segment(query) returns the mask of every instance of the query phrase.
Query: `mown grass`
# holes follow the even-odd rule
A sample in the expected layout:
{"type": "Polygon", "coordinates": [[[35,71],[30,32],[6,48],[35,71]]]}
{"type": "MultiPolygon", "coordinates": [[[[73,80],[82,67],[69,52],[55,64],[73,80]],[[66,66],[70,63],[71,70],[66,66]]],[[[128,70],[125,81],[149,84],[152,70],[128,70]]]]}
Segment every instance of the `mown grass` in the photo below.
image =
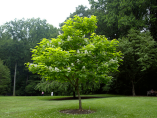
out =
{"type": "MultiPolygon", "coordinates": [[[[87,99],[82,100],[82,103],[83,109],[87,109],[94,110],[97,112],[90,114],[81,114],[77,115],[65,114],[59,112],[60,110],[69,109],[78,109],[78,100],[61,100],[63,101],[55,100],[49,100],[55,98],[66,97],[64,96],[52,96],[54,97],[48,96],[34,96],[30,97],[26,96],[6,97],[1,96],[0,99],[0,117],[3,118],[156,118],[157,116],[157,97],[136,97],[118,96],[112,95],[112,97],[101,98],[87,99]]],[[[110,96],[108,95],[99,95],[102,96],[110,96]]]]}

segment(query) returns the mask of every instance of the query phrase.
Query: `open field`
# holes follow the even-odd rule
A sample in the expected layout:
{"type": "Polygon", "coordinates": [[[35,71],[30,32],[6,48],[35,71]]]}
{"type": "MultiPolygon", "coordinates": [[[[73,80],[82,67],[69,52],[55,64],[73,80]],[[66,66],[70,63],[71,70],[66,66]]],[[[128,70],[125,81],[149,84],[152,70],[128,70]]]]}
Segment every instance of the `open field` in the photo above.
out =
{"type": "MultiPolygon", "coordinates": [[[[66,96],[52,96],[54,97],[48,96],[15,96],[17,97],[8,96],[6,97],[0,96],[0,118],[156,118],[157,116],[157,97],[134,97],[120,96],[116,96],[112,95],[112,97],[100,98],[87,99],[83,99],[82,102],[83,109],[88,109],[96,111],[95,113],[89,114],[78,115],[64,114],[59,112],[60,110],[69,109],[78,109],[78,100],[49,100],[51,99],[60,98],[66,96]]],[[[111,96],[109,95],[100,95],[103,96],[111,96]]]]}

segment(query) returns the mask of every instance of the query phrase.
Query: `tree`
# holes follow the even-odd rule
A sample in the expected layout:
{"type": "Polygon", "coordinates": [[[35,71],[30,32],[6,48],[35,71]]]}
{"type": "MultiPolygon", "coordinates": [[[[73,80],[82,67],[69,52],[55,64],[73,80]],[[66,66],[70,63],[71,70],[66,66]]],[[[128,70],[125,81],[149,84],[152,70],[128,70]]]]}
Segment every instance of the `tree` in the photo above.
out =
{"type": "MultiPolygon", "coordinates": [[[[77,7],[76,8],[75,12],[71,13],[70,13],[69,17],[67,17],[65,21],[62,23],[60,23],[60,29],[62,27],[69,18],[74,18],[75,15],[78,15],[80,17],[88,17],[88,18],[92,15],[94,14],[93,9],[90,9],[85,6],[81,5],[80,5],[77,7]]],[[[94,92],[100,88],[100,84],[102,83],[93,83],[89,81],[88,80],[85,84],[84,82],[84,85],[81,85],[82,90],[81,93],[85,94],[89,93],[93,93],[94,92]]],[[[87,34],[89,35],[86,35],[86,38],[89,38],[91,34],[87,34]]],[[[98,31],[100,35],[101,34],[100,31],[101,33],[100,29],[99,31],[96,30],[98,34],[98,31]]],[[[98,23],[101,23],[99,22],[98,21],[97,26],[99,27],[98,23]]],[[[62,33],[64,32],[60,30],[61,34],[62,33]]],[[[75,94],[74,92],[73,97],[75,94]]]]}
{"type": "Polygon", "coordinates": [[[137,0],[139,1],[131,0],[99,0],[95,1],[93,0],[89,0],[89,2],[91,5],[91,9],[94,10],[94,16],[95,14],[98,18],[98,28],[96,32],[98,32],[102,34],[104,34],[109,38],[117,38],[115,39],[121,38],[127,35],[129,30],[132,28],[135,28],[142,31],[143,30],[148,29],[146,30],[150,30],[151,34],[156,41],[156,30],[155,25],[157,21],[156,11],[157,3],[156,1],[148,0],[137,0]]]}
{"type": "Polygon", "coordinates": [[[110,4],[114,1],[112,0],[99,0],[95,1],[93,0],[89,0],[89,2],[91,5],[91,10],[92,10],[94,15],[97,16],[98,20],[97,26],[99,27],[96,29],[96,33],[100,35],[105,35],[108,39],[112,39],[116,38],[117,39],[119,38],[118,25],[118,14],[119,10],[118,8],[119,4],[119,0],[116,0],[114,4],[110,4]],[[114,16],[113,14],[114,12],[114,16]]]}
{"type": "Polygon", "coordinates": [[[4,61],[5,65],[7,65],[7,66],[10,70],[14,70],[15,71],[11,71],[11,75],[13,75],[14,81],[13,95],[15,95],[15,90],[16,74],[16,69],[17,65],[16,61],[19,59],[19,62],[18,60],[19,64],[21,61],[20,56],[23,56],[21,55],[22,49],[20,43],[21,42],[15,41],[14,41],[10,39],[11,40],[1,40],[0,49],[0,56],[4,61]]]}
{"type": "Polygon", "coordinates": [[[15,76],[16,78],[16,87],[15,87],[17,91],[16,94],[21,95],[26,95],[25,90],[24,91],[26,85],[31,83],[27,82],[29,80],[35,80],[33,81],[39,80],[40,77],[38,77],[32,76],[32,73],[28,72],[28,70],[24,65],[25,62],[31,61],[31,55],[30,48],[33,48],[36,44],[40,42],[42,38],[48,38],[48,39],[52,38],[56,38],[58,34],[58,29],[47,23],[46,20],[42,20],[39,18],[35,19],[33,18],[25,20],[26,19],[17,20],[16,18],[14,21],[6,22],[4,25],[0,26],[0,57],[4,62],[4,63],[10,70],[12,80],[15,76]],[[17,72],[16,73],[16,74],[13,73],[17,72]]]}
{"type": "Polygon", "coordinates": [[[95,16],[91,16],[90,18],[85,17],[83,18],[76,15],[74,19],[70,19],[66,21],[65,25],[62,28],[63,34],[59,35],[57,39],[52,39],[51,41],[46,39],[43,39],[36,48],[32,50],[33,55],[32,56],[33,63],[27,63],[27,66],[31,72],[40,74],[40,75],[48,80],[56,80],[60,82],[64,82],[69,81],[76,89],[78,94],[79,100],[79,109],[82,110],[82,106],[81,101],[80,92],[79,88],[81,83],[85,83],[87,81],[101,82],[105,83],[109,81],[112,77],[108,75],[111,72],[117,71],[119,65],[118,62],[123,60],[121,58],[122,53],[116,51],[116,46],[118,45],[118,41],[114,40],[110,41],[108,41],[106,37],[102,35],[102,36],[97,35],[93,33],[96,27],[96,23],[97,21],[95,16]],[[86,35],[90,33],[92,33],[89,40],[89,38],[85,38],[85,34],[86,35]]]}
{"type": "Polygon", "coordinates": [[[2,95],[4,95],[8,92],[10,91],[10,82],[11,84],[10,72],[9,68],[7,66],[3,65],[3,61],[1,59],[0,62],[0,95],[4,94],[2,95]]]}
{"type": "Polygon", "coordinates": [[[157,32],[156,34],[157,30],[157,26],[156,28],[157,20],[157,1],[148,0],[146,1],[147,11],[145,15],[145,18],[147,22],[148,28],[150,30],[151,34],[156,42],[157,40],[157,32]]]}
{"type": "Polygon", "coordinates": [[[121,50],[124,55],[123,64],[124,65],[121,65],[119,69],[121,72],[119,76],[119,78],[124,78],[123,80],[121,79],[121,82],[126,82],[122,84],[124,85],[125,84],[130,85],[127,83],[131,83],[132,89],[132,95],[134,96],[136,95],[135,90],[137,82],[138,83],[143,79],[144,75],[149,68],[153,65],[156,64],[156,57],[157,53],[155,46],[156,48],[156,43],[150,35],[150,32],[141,32],[137,30],[131,29],[128,34],[127,37],[123,37],[122,39],[118,39],[119,43],[120,41],[119,45],[118,50],[121,50]]]}

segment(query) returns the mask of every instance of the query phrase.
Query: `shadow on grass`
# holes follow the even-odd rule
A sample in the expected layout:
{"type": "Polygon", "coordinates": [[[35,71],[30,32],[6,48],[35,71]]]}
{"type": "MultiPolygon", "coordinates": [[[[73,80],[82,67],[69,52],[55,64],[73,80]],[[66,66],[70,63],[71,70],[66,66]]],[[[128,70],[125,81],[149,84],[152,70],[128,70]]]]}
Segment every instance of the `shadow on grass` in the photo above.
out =
{"type": "MultiPolygon", "coordinates": [[[[61,98],[49,99],[52,100],[78,100],[78,97],[63,97],[65,98],[61,98]]],[[[81,96],[81,99],[86,99],[99,98],[105,98],[107,97],[102,97],[98,96],[100,97],[92,96],[81,96]]]]}
{"type": "MultiPolygon", "coordinates": [[[[95,99],[100,98],[104,98],[117,97],[124,97],[124,95],[119,95],[105,94],[96,94],[94,95],[81,95],[81,99],[92,99],[97,98],[95,99]]],[[[51,99],[49,95],[49,97],[47,96],[46,98],[46,96],[40,99],[45,100],[53,100],[57,101],[58,99],[58,101],[65,100],[78,100],[78,96],[75,97],[71,96],[53,96],[51,99]]]]}

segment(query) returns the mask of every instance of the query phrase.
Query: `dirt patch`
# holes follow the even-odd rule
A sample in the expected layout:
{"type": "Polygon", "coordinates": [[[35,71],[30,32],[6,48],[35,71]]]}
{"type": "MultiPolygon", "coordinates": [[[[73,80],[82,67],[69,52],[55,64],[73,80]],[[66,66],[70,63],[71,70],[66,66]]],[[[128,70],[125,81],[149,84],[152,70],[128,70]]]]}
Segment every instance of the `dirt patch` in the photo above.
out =
{"type": "Polygon", "coordinates": [[[73,109],[71,110],[63,110],[59,111],[62,113],[69,114],[87,114],[94,113],[96,111],[86,110],[81,110],[77,109],[73,109]]]}
{"type": "MultiPolygon", "coordinates": [[[[52,100],[78,100],[78,97],[65,97],[63,98],[51,99],[52,100]]],[[[99,98],[106,98],[104,97],[93,97],[81,96],[81,99],[86,99],[99,98]]]]}
{"type": "MultiPolygon", "coordinates": [[[[84,110],[75,109],[71,109],[69,110],[63,110],[59,111],[62,113],[69,114],[88,114],[96,112],[91,110],[86,110],[82,109],[84,110]]],[[[64,97],[65,98],[50,99],[53,100],[78,100],[78,97],[64,97]]],[[[97,97],[93,96],[95,97],[91,96],[89,97],[85,96],[81,96],[81,99],[86,99],[99,98],[106,98],[104,97],[97,97]]]]}

